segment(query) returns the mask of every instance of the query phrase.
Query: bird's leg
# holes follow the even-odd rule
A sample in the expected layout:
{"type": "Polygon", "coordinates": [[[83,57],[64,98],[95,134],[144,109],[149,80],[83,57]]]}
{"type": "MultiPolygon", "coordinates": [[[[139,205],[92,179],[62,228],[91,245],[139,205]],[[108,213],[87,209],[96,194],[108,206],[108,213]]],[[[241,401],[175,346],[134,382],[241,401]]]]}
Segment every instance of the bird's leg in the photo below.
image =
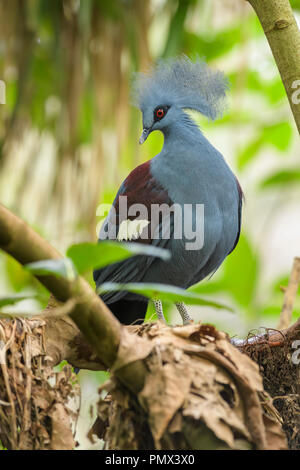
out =
{"type": "Polygon", "coordinates": [[[186,305],[182,302],[177,302],[179,303],[175,303],[177,309],[180,314],[181,317],[183,321],[183,325],[188,324],[192,321],[192,319],[189,314],[187,310],[186,305]]]}
{"type": "Polygon", "coordinates": [[[163,312],[162,302],[159,300],[153,300],[153,302],[158,319],[166,323],[166,321],[163,312]]]}

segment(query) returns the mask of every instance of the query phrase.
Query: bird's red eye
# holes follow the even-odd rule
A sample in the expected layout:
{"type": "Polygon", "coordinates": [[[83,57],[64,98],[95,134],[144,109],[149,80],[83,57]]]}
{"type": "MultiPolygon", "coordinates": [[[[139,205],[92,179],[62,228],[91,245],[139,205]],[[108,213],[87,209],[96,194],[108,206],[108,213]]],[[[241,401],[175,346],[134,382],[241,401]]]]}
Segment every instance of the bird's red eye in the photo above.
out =
{"type": "Polygon", "coordinates": [[[158,108],[160,109],[157,109],[156,114],[157,118],[161,119],[164,115],[165,114],[163,109],[162,108],[158,108]]]}

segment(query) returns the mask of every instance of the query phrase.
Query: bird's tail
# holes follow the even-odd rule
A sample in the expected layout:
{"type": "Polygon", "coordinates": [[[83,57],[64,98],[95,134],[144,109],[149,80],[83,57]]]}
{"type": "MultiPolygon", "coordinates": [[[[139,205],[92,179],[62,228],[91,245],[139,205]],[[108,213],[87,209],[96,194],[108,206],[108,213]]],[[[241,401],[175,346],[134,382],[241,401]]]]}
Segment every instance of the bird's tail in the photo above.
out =
{"type": "Polygon", "coordinates": [[[146,300],[131,300],[121,299],[113,303],[107,305],[108,307],[116,317],[122,324],[129,325],[133,323],[136,324],[142,324],[144,320],[147,309],[148,303],[146,300]]]}

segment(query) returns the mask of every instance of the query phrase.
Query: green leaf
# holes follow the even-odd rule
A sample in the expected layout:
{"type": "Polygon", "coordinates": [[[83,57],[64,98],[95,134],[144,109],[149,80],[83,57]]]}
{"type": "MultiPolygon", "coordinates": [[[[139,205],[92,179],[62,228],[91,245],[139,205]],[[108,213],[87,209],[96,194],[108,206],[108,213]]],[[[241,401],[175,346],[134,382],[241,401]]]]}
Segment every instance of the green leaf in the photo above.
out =
{"type": "Polygon", "coordinates": [[[255,297],[255,293],[258,280],[259,271],[258,258],[249,241],[244,234],[242,234],[238,244],[234,251],[228,256],[224,264],[224,269],[223,288],[232,295],[239,304],[245,307],[249,307],[255,297]]]}
{"type": "Polygon", "coordinates": [[[283,170],[275,173],[265,179],[261,182],[260,181],[259,187],[263,189],[275,186],[280,186],[289,185],[293,183],[299,184],[300,178],[300,170],[296,169],[295,170],[291,169],[286,169],[288,170],[283,170]]]}
{"type": "Polygon", "coordinates": [[[203,33],[198,33],[196,34],[189,31],[185,28],[182,34],[183,36],[183,42],[184,50],[189,56],[193,52],[197,51],[197,53],[201,55],[203,54],[208,62],[214,60],[218,57],[223,56],[232,51],[239,44],[243,43],[245,36],[245,28],[246,26],[248,35],[252,38],[261,36],[263,32],[258,20],[254,14],[252,17],[249,17],[247,22],[242,23],[239,21],[229,27],[216,31],[216,29],[211,29],[207,30],[203,33]]]}
{"type": "Polygon", "coordinates": [[[28,264],[24,266],[26,270],[34,275],[39,276],[54,275],[58,277],[62,277],[72,282],[77,276],[77,272],[75,267],[70,259],[66,258],[60,258],[62,259],[52,260],[53,259],[39,261],[28,264]]]}
{"type": "Polygon", "coordinates": [[[215,279],[216,274],[212,279],[206,278],[208,279],[203,280],[197,284],[196,284],[188,289],[188,292],[190,292],[202,295],[206,295],[217,294],[223,291],[223,286],[222,277],[215,281],[215,279]]]}
{"type": "Polygon", "coordinates": [[[191,305],[202,305],[232,311],[232,309],[223,304],[205,299],[197,294],[174,286],[154,283],[131,283],[123,284],[108,282],[103,284],[97,289],[97,293],[101,294],[110,291],[127,291],[142,295],[151,299],[159,299],[159,300],[173,303],[178,302],[184,302],[191,305]]]}
{"type": "MultiPolygon", "coordinates": [[[[284,86],[280,78],[277,76],[270,80],[266,81],[258,71],[254,70],[248,70],[246,78],[247,78],[247,88],[252,92],[258,94],[262,97],[266,98],[269,103],[274,104],[279,102],[286,97],[284,86]]],[[[233,75],[232,81],[238,82],[240,75],[240,69],[233,75]]]]}
{"type": "Polygon", "coordinates": [[[33,295],[28,295],[14,294],[16,295],[12,295],[1,297],[0,298],[0,308],[5,307],[3,306],[13,305],[23,300],[34,299],[38,297],[33,295]]]}
{"type": "Polygon", "coordinates": [[[243,149],[239,151],[237,159],[238,161],[238,168],[241,170],[252,160],[259,154],[259,151],[263,149],[266,145],[275,147],[279,152],[284,152],[288,149],[292,139],[293,131],[291,126],[289,122],[284,121],[268,126],[266,126],[261,129],[259,129],[258,133],[243,149]]]}
{"type": "Polygon", "coordinates": [[[290,123],[283,121],[263,128],[262,137],[264,142],[274,146],[281,152],[285,152],[288,148],[291,142],[293,131],[290,123]]]}
{"type": "Polygon", "coordinates": [[[71,246],[67,251],[67,255],[73,262],[77,269],[78,273],[82,274],[92,268],[100,268],[109,264],[121,261],[132,256],[139,255],[144,255],[158,257],[164,260],[170,259],[170,255],[169,251],[164,249],[139,243],[123,243],[111,241],[103,241],[97,244],[87,242],[71,246]]]}
{"type": "Polygon", "coordinates": [[[290,0],[291,6],[294,9],[300,10],[300,0],[290,0]]]}
{"type": "MultiPolygon", "coordinates": [[[[288,274],[284,276],[281,276],[275,280],[272,286],[272,291],[274,294],[278,294],[279,292],[283,297],[283,292],[281,291],[281,287],[287,287],[289,282],[289,274],[288,274]]],[[[300,285],[299,287],[299,292],[300,290],[300,285]]]]}
{"type": "Polygon", "coordinates": [[[252,160],[257,156],[259,151],[260,151],[264,144],[264,141],[261,135],[252,140],[248,145],[238,153],[237,162],[239,171],[240,170],[241,170],[252,160]]]}
{"type": "Polygon", "coordinates": [[[190,1],[182,0],[177,1],[177,9],[170,23],[169,31],[163,55],[163,57],[172,57],[177,54],[181,47],[182,46],[184,30],[184,25],[189,8],[191,3],[195,3],[195,0],[190,1]]]}
{"type": "MultiPolygon", "coordinates": [[[[155,321],[158,319],[153,302],[149,302],[148,305],[147,310],[144,321],[147,322],[155,321]]],[[[164,317],[167,323],[170,323],[171,319],[171,313],[173,309],[173,305],[171,303],[165,302],[163,307],[163,311],[164,317]]]]}
{"type": "Polygon", "coordinates": [[[279,319],[280,314],[281,310],[281,306],[279,305],[267,305],[260,311],[260,315],[263,319],[263,317],[273,317],[277,319],[279,319]]]}
{"type": "Polygon", "coordinates": [[[5,256],[5,269],[7,277],[12,287],[14,292],[19,292],[23,291],[28,286],[32,284],[32,276],[27,272],[23,268],[15,259],[9,256],[5,256]]]}

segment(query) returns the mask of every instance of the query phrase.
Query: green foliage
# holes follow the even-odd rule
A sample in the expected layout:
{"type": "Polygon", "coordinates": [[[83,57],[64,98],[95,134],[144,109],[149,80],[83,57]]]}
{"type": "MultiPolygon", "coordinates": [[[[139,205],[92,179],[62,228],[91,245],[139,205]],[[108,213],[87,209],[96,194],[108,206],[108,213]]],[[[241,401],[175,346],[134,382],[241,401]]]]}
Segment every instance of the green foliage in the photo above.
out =
{"type": "Polygon", "coordinates": [[[184,37],[184,44],[185,50],[197,50],[200,55],[205,57],[209,61],[226,54],[231,51],[231,49],[240,43],[243,33],[239,25],[238,26],[222,31],[218,33],[211,31],[210,33],[202,34],[201,33],[197,34],[188,32],[185,32],[184,37]]]}
{"type": "MultiPolygon", "coordinates": [[[[163,55],[165,57],[172,57],[176,55],[180,49],[181,49],[184,35],[184,25],[191,3],[185,0],[178,0],[177,7],[176,11],[172,18],[169,30],[169,34],[166,42],[165,49],[163,55]]],[[[195,0],[193,2],[195,5],[195,0]]]]}
{"type": "Polygon", "coordinates": [[[32,274],[38,276],[54,275],[58,277],[62,277],[70,281],[74,280],[78,274],[82,274],[92,269],[100,268],[106,265],[121,261],[130,257],[140,255],[154,256],[166,260],[170,258],[170,253],[166,250],[160,248],[134,243],[121,243],[109,241],[104,241],[100,244],[88,243],[89,242],[73,245],[67,251],[67,258],[52,260],[45,260],[32,263],[26,265],[25,269],[32,274]]]}
{"type": "Polygon", "coordinates": [[[283,153],[287,151],[291,142],[293,134],[291,125],[288,121],[284,121],[274,124],[260,127],[254,139],[249,142],[246,146],[238,155],[238,166],[240,170],[243,170],[249,162],[251,162],[265,146],[271,146],[275,147],[278,151],[283,153]]]}
{"type": "Polygon", "coordinates": [[[53,259],[39,261],[27,264],[25,268],[27,271],[36,276],[41,276],[54,275],[57,277],[61,277],[66,279],[72,282],[77,276],[77,272],[71,260],[67,258],[62,259],[52,260],[53,259]]]}
{"type": "Polygon", "coordinates": [[[183,289],[173,286],[156,283],[131,283],[123,284],[108,282],[101,285],[97,290],[99,294],[110,291],[127,291],[142,295],[151,299],[158,299],[167,302],[184,302],[190,305],[199,305],[217,308],[218,309],[224,309],[232,311],[229,307],[223,304],[205,299],[199,295],[192,291],[187,291],[183,289]]]}
{"type": "Polygon", "coordinates": [[[297,167],[296,169],[292,169],[282,170],[274,173],[270,176],[265,179],[260,183],[260,189],[264,189],[281,186],[279,187],[285,187],[289,186],[293,184],[299,185],[300,179],[300,169],[299,171],[297,167]]]}
{"type": "Polygon", "coordinates": [[[300,0],[290,0],[290,3],[293,9],[298,10],[300,10],[300,0]]]}
{"type": "Polygon", "coordinates": [[[93,90],[91,86],[86,89],[84,94],[82,98],[81,107],[80,118],[79,116],[78,136],[79,144],[86,144],[91,142],[93,137],[93,125],[92,118],[94,110],[94,95],[93,90]]]}
{"type": "Polygon", "coordinates": [[[25,295],[15,294],[13,295],[0,297],[0,308],[4,307],[5,306],[9,306],[14,305],[19,302],[30,299],[37,298],[37,296],[29,295],[25,295]]]}
{"type": "Polygon", "coordinates": [[[224,276],[223,281],[225,290],[231,293],[233,297],[239,305],[246,307],[254,301],[255,297],[255,292],[258,279],[259,267],[258,256],[253,250],[249,241],[243,233],[237,247],[228,257],[224,267],[224,276]]]}
{"type": "MultiPolygon", "coordinates": [[[[249,69],[246,73],[246,81],[247,89],[253,94],[260,98],[264,99],[268,104],[273,105],[277,104],[286,97],[285,89],[280,77],[276,76],[276,77],[268,80],[264,79],[261,75],[257,70],[249,69]]],[[[240,77],[238,73],[233,73],[230,76],[231,83],[236,85],[240,77]]]]}
{"type": "Polygon", "coordinates": [[[170,253],[166,250],[157,247],[134,243],[122,243],[110,241],[104,241],[99,244],[87,243],[83,243],[71,246],[67,251],[67,255],[73,262],[78,272],[81,274],[91,269],[101,268],[106,265],[114,263],[136,255],[145,255],[157,257],[167,261],[170,257],[170,253]]]}
{"type": "Polygon", "coordinates": [[[6,256],[5,261],[5,269],[7,278],[11,286],[15,292],[19,292],[29,287],[32,282],[32,278],[29,273],[25,271],[21,265],[11,257],[6,256]]]}
{"type": "Polygon", "coordinates": [[[8,449],[4,447],[0,439],[0,450],[6,450],[8,449]]]}

